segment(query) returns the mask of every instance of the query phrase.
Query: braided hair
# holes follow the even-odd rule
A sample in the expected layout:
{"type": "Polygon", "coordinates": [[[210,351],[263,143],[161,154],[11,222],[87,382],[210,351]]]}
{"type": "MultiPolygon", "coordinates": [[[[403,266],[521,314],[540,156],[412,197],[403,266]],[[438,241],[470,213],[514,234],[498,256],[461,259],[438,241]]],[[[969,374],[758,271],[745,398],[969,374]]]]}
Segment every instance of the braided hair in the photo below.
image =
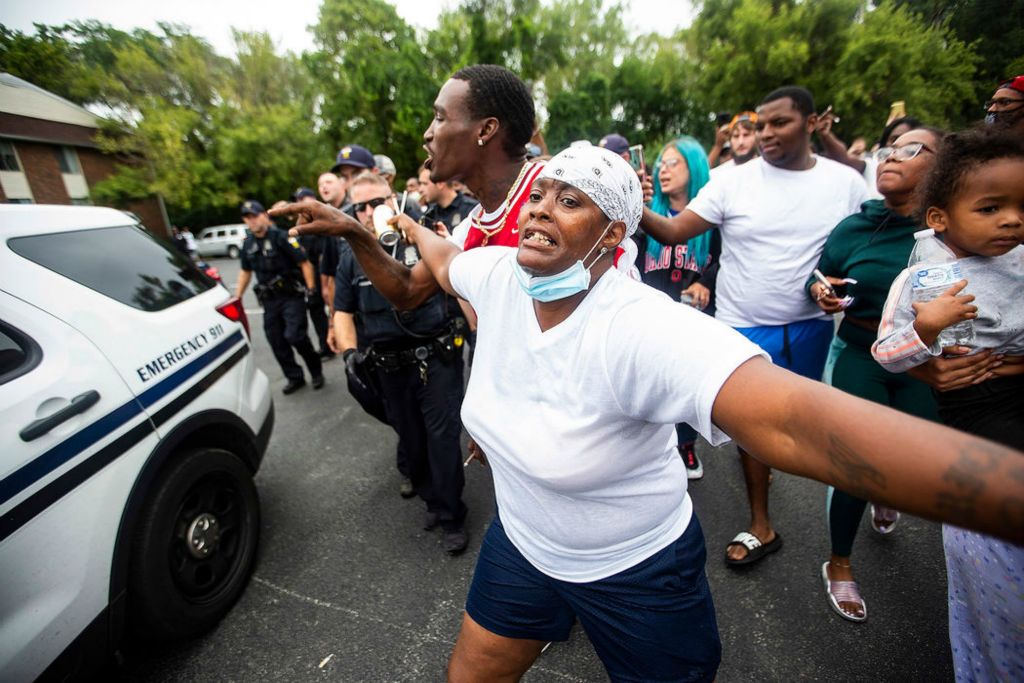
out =
{"type": "Polygon", "coordinates": [[[495,65],[471,65],[457,71],[451,78],[466,81],[469,85],[469,94],[467,104],[471,116],[477,119],[496,118],[505,132],[502,142],[504,151],[512,157],[521,157],[525,155],[525,147],[532,137],[535,125],[535,110],[533,100],[524,82],[508,69],[495,65]]]}
{"type": "Polygon", "coordinates": [[[967,174],[985,163],[1003,159],[1015,159],[1024,160],[1024,141],[1018,133],[1003,129],[994,129],[990,127],[978,127],[948,135],[943,140],[934,164],[919,188],[919,218],[924,223],[927,210],[931,207],[947,210],[963,189],[964,179],[967,174]]]}

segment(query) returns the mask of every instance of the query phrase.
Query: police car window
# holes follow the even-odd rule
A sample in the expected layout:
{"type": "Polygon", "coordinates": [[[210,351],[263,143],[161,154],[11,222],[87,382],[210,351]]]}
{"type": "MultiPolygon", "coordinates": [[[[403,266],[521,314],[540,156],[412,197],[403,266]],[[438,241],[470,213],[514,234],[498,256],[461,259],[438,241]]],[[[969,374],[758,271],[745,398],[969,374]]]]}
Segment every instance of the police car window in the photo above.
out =
{"type": "Polygon", "coordinates": [[[8,241],[9,247],[17,254],[122,303],[144,311],[158,311],[182,302],[215,286],[216,282],[196,268],[189,258],[170,245],[159,240],[135,225],[99,229],[19,237],[8,241]]]}
{"type": "Polygon", "coordinates": [[[5,383],[28,372],[37,365],[42,357],[41,351],[36,343],[18,330],[0,320],[0,385],[5,383]]]}

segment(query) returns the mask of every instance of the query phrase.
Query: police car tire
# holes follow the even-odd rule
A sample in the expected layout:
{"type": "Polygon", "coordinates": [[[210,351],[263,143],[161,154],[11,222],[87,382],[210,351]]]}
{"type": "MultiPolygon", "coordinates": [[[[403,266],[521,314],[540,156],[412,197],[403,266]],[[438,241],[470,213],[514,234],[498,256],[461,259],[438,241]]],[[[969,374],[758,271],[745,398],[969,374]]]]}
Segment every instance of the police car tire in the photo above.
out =
{"type": "Polygon", "coordinates": [[[233,245],[228,248],[227,254],[230,258],[235,259],[239,258],[240,254],[240,249],[233,245]]]}
{"type": "Polygon", "coordinates": [[[242,593],[252,573],[258,543],[260,518],[258,497],[251,473],[237,456],[223,449],[205,448],[186,452],[165,467],[142,515],[134,539],[128,579],[128,602],[135,633],[147,641],[188,638],[207,631],[223,617],[242,593]],[[190,523],[203,513],[208,513],[218,518],[222,533],[209,557],[198,559],[186,547],[190,523]]]}

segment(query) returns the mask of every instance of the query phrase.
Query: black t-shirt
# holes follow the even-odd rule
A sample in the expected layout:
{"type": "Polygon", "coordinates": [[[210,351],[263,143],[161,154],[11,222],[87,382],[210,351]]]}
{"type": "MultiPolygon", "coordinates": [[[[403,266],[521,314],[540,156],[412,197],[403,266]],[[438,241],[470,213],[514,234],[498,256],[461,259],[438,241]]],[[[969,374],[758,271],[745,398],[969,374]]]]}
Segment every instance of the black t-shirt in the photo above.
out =
{"type": "Polygon", "coordinates": [[[283,275],[303,281],[299,264],[308,260],[305,251],[296,238],[290,237],[283,231],[275,227],[270,227],[262,239],[258,239],[249,232],[243,244],[241,258],[241,269],[248,271],[254,271],[258,280],[262,283],[278,275],[283,275]]]}
{"type": "Polygon", "coordinates": [[[697,264],[689,254],[685,243],[677,245],[663,245],[660,251],[660,258],[654,258],[647,253],[649,236],[644,236],[638,242],[638,264],[642,272],[642,281],[678,301],[682,291],[697,282],[711,290],[713,300],[718,266],[721,250],[721,238],[718,229],[712,230],[708,259],[704,264],[697,264]]]}
{"type": "MultiPolygon", "coordinates": [[[[444,294],[440,292],[434,294],[418,307],[409,311],[397,311],[378,290],[374,288],[356,260],[348,243],[342,242],[339,249],[337,270],[335,276],[334,310],[354,314],[359,344],[376,344],[381,348],[410,348],[441,335],[447,330],[449,317],[446,311],[444,294]]],[[[398,254],[403,251],[405,245],[403,241],[399,245],[398,254]]]]}

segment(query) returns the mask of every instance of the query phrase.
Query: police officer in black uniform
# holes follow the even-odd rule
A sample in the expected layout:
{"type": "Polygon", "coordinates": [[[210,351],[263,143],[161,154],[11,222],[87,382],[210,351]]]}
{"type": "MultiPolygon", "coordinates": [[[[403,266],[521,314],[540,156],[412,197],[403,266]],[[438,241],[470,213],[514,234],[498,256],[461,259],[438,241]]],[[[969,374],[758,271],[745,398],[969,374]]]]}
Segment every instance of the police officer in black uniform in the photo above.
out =
{"type": "Polygon", "coordinates": [[[449,233],[453,232],[456,226],[463,221],[478,204],[478,201],[454,189],[447,183],[439,182],[435,183],[430,180],[430,173],[426,168],[421,168],[419,174],[419,183],[421,199],[426,207],[419,223],[428,227],[436,228],[439,222],[443,224],[449,233]]]}
{"type": "MultiPolygon", "coordinates": [[[[329,271],[329,279],[321,268],[321,264],[326,261],[334,268],[336,263],[336,257],[325,259],[326,252],[336,250],[337,238],[318,235],[302,235],[297,238],[314,269],[314,279],[316,283],[316,291],[307,301],[310,320],[317,335],[320,347],[319,354],[323,360],[331,359],[334,355],[328,344],[329,320],[325,301],[322,292],[329,291],[334,288],[328,286],[327,279],[333,280],[334,270],[329,271]]],[[[316,193],[310,188],[300,187],[293,194],[293,202],[309,201],[317,201],[316,193]]]]}
{"type": "Polygon", "coordinates": [[[298,241],[273,225],[272,221],[259,201],[249,200],[242,204],[241,214],[250,232],[242,246],[241,267],[236,293],[240,300],[249,284],[254,270],[257,278],[256,293],[264,309],[264,329],[275,357],[288,381],[282,392],[286,394],[292,393],[305,385],[303,370],[295,361],[292,346],[302,356],[310,372],[314,389],[319,389],[324,383],[320,358],[314,349],[307,334],[306,301],[315,288],[314,271],[298,241]]]}
{"type": "MultiPolygon", "coordinates": [[[[464,477],[460,445],[461,424],[459,416],[462,390],[457,340],[442,292],[434,295],[418,308],[408,311],[397,311],[370,283],[347,244],[342,241],[335,281],[334,331],[336,347],[341,348],[351,380],[375,386],[383,402],[387,420],[399,436],[399,470],[411,479],[416,494],[426,503],[424,530],[442,526],[444,550],[453,556],[462,552],[468,543],[463,524],[467,509],[461,499],[464,477]]],[[[377,175],[368,172],[353,179],[349,189],[355,217],[371,231],[373,209],[392,195],[389,185],[377,175]]],[[[400,242],[394,246],[394,255],[404,261],[418,257],[414,248],[400,242]]]]}
{"type": "MultiPolygon", "coordinates": [[[[478,206],[478,201],[456,190],[449,183],[431,181],[429,169],[421,167],[419,173],[419,183],[421,198],[426,206],[419,223],[441,233],[440,225],[450,234],[454,232],[456,227],[466,219],[472,210],[478,206]]],[[[448,297],[447,305],[460,334],[464,336],[467,346],[475,348],[475,317],[471,326],[466,311],[460,305],[456,297],[448,297]]],[[[472,349],[468,357],[472,364],[472,349]]]]}

